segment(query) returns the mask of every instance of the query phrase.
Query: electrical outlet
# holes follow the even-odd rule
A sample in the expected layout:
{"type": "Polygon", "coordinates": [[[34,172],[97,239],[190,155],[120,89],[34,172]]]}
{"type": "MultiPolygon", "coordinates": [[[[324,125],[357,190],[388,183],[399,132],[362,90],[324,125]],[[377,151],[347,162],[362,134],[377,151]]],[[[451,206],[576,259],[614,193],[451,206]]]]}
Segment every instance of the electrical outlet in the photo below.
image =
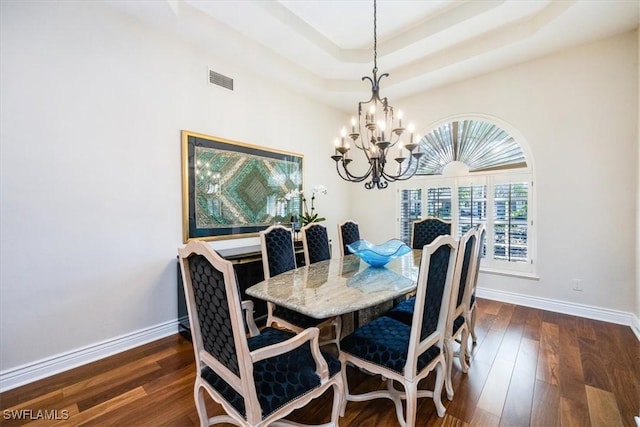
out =
{"type": "Polygon", "coordinates": [[[572,284],[572,289],[575,291],[583,291],[583,280],[581,279],[573,279],[571,280],[572,284]]]}

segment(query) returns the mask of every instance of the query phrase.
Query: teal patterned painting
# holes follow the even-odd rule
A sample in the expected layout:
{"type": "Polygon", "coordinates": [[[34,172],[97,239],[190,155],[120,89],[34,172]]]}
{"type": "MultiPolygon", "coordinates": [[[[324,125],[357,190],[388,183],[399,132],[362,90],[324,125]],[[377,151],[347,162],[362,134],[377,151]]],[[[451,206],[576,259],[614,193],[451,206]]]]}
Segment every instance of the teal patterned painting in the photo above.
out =
{"type": "Polygon", "coordinates": [[[258,232],[275,223],[289,224],[291,219],[299,216],[301,208],[301,197],[290,197],[293,191],[302,189],[302,155],[265,148],[190,132],[182,131],[183,153],[183,203],[184,241],[195,238],[206,239],[242,237],[258,232]]]}

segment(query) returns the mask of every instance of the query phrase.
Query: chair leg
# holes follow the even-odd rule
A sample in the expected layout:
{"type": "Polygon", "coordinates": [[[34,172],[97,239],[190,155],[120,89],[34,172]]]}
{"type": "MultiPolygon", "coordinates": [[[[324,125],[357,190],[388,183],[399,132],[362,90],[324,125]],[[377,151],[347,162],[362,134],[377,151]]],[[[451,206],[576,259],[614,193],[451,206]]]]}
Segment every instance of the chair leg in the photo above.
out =
{"type": "Polygon", "coordinates": [[[275,306],[276,305],[270,302],[267,302],[267,314],[266,327],[272,327],[275,322],[274,321],[273,317],[273,313],[275,306]]]}
{"type": "Polygon", "coordinates": [[[335,333],[332,338],[326,340],[319,343],[321,347],[325,345],[331,344],[335,345],[339,354],[340,350],[340,342],[342,330],[342,321],[340,316],[336,316],[331,322],[329,326],[332,328],[335,333]]]}
{"type": "Polygon", "coordinates": [[[201,427],[209,427],[209,422],[207,413],[206,406],[204,399],[203,390],[197,380],[194,387],[194,396],[195,404],[199,418],[201,427]]]}
{"type": "Polygon", "coordinates": [[[434,389],[433,394],[433,400],[436,407],[437,412],[438,416],[442,418],[446,414],[446,409],[442,403],[441,398],[442,389],[444,381],[445,369],[445,362],[441,357],[441,361],[437,363],[436,368],[436,377],[434,389]]]}
{"type": "Polygon", "coordinates": [[[472,339],[473,344],[477,344],[477,337],[475,332],[476,312],[475,307],[474,305],[471,309],[471,313],[469,323],[469,328],[472,339]]]}
{"type": "Polygon", "coordinates": [[[342,331],[342,320],[341,316],[337,316],[334,320],[335,333],[336,339],[336,345],[338,349],[339,352],[340,350],[340,343],[342,331]]]}
{"type": "Polygon", "coordinates": [[[464,373],[467,373],[469,369],[469,365],[470,355],[468,345],[469,331],[464,326],[461,335],[461,340],[459,354],[459,358],[462,369],[464,373]]]}
{"type": "Polygon", "coordinates": [[[340,357],[341,367],[341,373],[344,390],[342,394],[340,409],[340,416],[344,418],[347,403],[349,395],[349,389],[346,372],[347,368],[347,364],[346,360],[340,357]]]}
{"type": "Polygon", "coordinates": [[[454,356],[453,347],[453,338],[447,338],[446,341],[444,350],[444,356],[446,364],[445,375],[445,386],[447,394],[448,399],[451,400],[453,399],[454,393],[452,385],[452,361],[454,356]]]}
{"type": "Polygon", "coordinates": [[[339,382],[335,382],[333,386],[333,405],[332,409],[331,422],[334,426],[338,427],[339,418],[344,415],[346,400],[343,387],[345,386],[339,382]]]}
{"type": "Polygon", "coordinates": [[[404,384],[406,395],[406,414],[405,421],[407,427],[411,427],[415,426],[416,421],[417,409],[417,399],[418,395],[417,388],[417,383],[411,382],[404,384]]]}

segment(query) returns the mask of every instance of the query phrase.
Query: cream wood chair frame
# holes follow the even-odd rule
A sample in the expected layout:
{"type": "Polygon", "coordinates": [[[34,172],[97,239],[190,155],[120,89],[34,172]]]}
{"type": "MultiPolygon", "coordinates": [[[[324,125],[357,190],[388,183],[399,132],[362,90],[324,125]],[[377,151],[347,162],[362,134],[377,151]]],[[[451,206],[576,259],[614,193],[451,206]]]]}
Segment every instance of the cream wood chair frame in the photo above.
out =
{"type": "Polygon", "coordinates": [[[453,286],[446,331],[445,345],[447,366],[445,385],[448,399],[452,401],[454,394],[452,383],[452,369],[455,356],[453,344],[456,338],[460,336],[460,347],[457,355],[463,372],[468,373],[470,356],[468,346],[469,329],[465,314],[468,310],[471,296],[471,289],[475,273],[475,264],[477,257],[477,232],[475,228],[471,228],[460,238],[456,260],[453,286]],[[468,243],[469,245],[469,257],[466,268],[466,277],[464,273],[464,266],[468,243]],[[454,332],[454,321],[459,318],[464,320],[454,332]],[[460,304],[457,304],[461,285],[464,293],[460,299],[460,304]]]}
{"type": "Polygon", "coordinates": [[[402,427],[415,425],[418,398],[429,397],[433,399],[438,415],[444,417],[446,410],[440,399],[446,373],[446,365],[444,345],[448,320],[448,311],[452,294],[458,241],[449,235],[445,235],[437,238],[432,244],[425,247],[423,251],[416,295],[416,307],[414,311],[410,334],[407,357],[402,374],[390,369],[355,356],[344,351],[340,352],[340,359],[342,363],[342,373],[346,396],[341,413],[344,415],[347,401],[363,401],[381,398],[391,399],[395,405],[397,418],[402,427]],[[424,339],[420,339],[423,320],[425,299],[427,294],[427,282],[429,275],[431,257],[441,246],[450,246],[450,250],[444,288],[436,330],[424,339]],[[346,369],[347,363],[373,374],[381,375],[383,379],[387,379],[387,389],[370,392],[357,395],[350,394],[346,376],[346,369]],[[421,371],[417,373],[417,364],[419,356],[435,345],[440,349],[439,354],[430,361],[421,371]],[[418,383],[435,369],[436,377],[434,390],[418,390],[418,383]],[[394,380],[404,386],[404,392],[394,387],[394,380]],[[406,400],[406,417],[402,403],[402,399],[406,400]]]}
{"type": "Polygon", "coordinates": [[[469,290],[465,304],[466,309],[464,315],[465,319],[465,323],[467,323],[473,344],[476,344],[477,338],[475,331],[476,313],[476,296],[477,282],[479,274],[480,266],[483,255],[482,249],[485,243],[486,237],[486,227],[484,223],[481,223],[477,229],[477,235],[476,244],[477,248],[475,261],[473,266],[474,272],[473,278],[470,283],[469,290]]]}
{"type": "MultiPolygon", "coordinates": [[[[242,426],[292,425],[303,425],[281,419],[296,409],[301,408],[333,386],[333,405],[331,422],[322,424],[323,427],[337,426],[343,395],[343,386],[341,374],[337,373],[330,378],[328,365],[319,348],[319,329],[310,328],[297,334],[286,340],[250,351],[242,319],[241,303],[232,263],[222,258],[205,243],[200,241],[192,241],[183,248],[179,249],[179,256],[195,353],[196,373],[194,396],[201,427],[224,422],[242,426]],[[200,255],[206,258],[211,266],[223,274],[237,358],[239,375],[234,373],[204,348],[199,317],[196,312],[196,304],[191,276],[188,263],[190,255],[200,255]],[[263,418],[253,375],[253,366],[257,362],[287,353],[306,344],[310,344],[311,354],[315,364],[315,373],[320,379],[320,385],[310,391],[287,403],[263,418]],[[200,375],[205,367],[210,368],[231,387],[244,398],[246,418],[200,375]],[[208,418],[202,390],[206,390],[213,400],[220,404],[227,414],[208,418]]],[[[255,324],[251,320],[250,335],[259,334],[255,324]]],[[[251,308],[252,304],[243,303],[244,307],[251,308]]]]}

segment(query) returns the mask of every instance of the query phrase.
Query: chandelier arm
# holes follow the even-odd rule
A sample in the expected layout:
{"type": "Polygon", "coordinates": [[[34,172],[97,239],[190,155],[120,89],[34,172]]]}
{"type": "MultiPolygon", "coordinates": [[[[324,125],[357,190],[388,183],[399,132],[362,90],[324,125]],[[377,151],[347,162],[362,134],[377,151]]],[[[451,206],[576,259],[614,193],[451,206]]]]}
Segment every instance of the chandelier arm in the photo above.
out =
{"type": "Polygon", "coordinates": [[[370,166],[368,170],[365,174],[361,176],[357,176],[352,174],[348,171],[348,166],[345,165],[344,162],[336,161],[336,169],[339,175],[342,179],[346,181],[358,183],[364,181],[371,173],[372,167],[370,166]],[[342,169],[344,170],[344,174],[340,171],[339,163],[342,164],[342,169]]]}
{"type": "Polygon", "coordinates": [[[404,171],[402,167],[402,161],[399,165],[398,172],[397,174],[390,174],[384,171],[384,168],[381,172],[381,176],[388,180],[392,182],[397,181],[403,181],[408,179],[414,176],[418,169],[419,161],[416,161],[414,170],[411,173],[410,171],[412,168],[414,155],[411,155],[408,163],[404,171]]]}
{"type": "MultiPolygon", "coordinates": [[[[338,174],[340,177],[341,178],[346,181],[351,181],[347,178],[349,177],[344,176],[340,170],[340,169],[339,165],[340,161],[336,161],[336,170],[338,174]]],[[[343,167],[344,169],[344,166],[343,167]]]]}
{"type": "Polygon", "coordinates": [[[404,181],[409,179],[413,177],[417,172],[419,168],[419,161],[416,161],[412,172],[410,172],[411,166],[411,162],[404,171],[396,176],[392,181],[404,181]]]}
{"type": "Polygon", "coordinates": [[[361,141],[360,145],[358,145],[357,140],[353,140],[354,146],[359,149],[365,152],[366,154],[366,148],[364,147],[364,143],[362,137],[361,137],[357,139],[360,139],[361,141]]]}
{"type": "Polygon", "coordinates": [[[354,182],[361,182],[368,178],[371,173],[372,173],[373,166],[371,163],[367,171],[364,175],[360,176],[358,176],[351,174],[348,170],[347,166],[343,165],[344,170],[349,179],[347,180],[354,182]]]}
{"type": "Polygon", "coordinates": [[[359,180],[355,180],[350,178],[346,168],[342,163],[342,167],[345,172],[348,174],[344,175],[340,170],[339,163],[341,162],[337,161],[336,164],[336,169],[338,173],[338,174],[343,180],[351,182],[361,182],[365,177],[359,180]]]}

